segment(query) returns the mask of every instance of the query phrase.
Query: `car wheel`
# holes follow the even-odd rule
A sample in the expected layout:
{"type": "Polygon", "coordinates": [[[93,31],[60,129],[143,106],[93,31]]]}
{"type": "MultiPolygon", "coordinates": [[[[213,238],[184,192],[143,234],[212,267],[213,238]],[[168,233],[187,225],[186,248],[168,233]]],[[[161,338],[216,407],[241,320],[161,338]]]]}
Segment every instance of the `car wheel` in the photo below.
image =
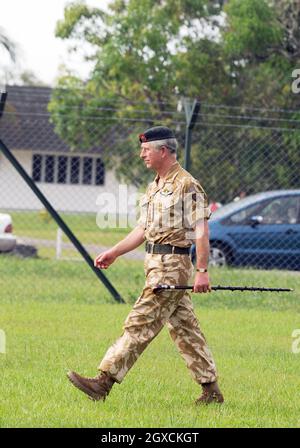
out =
{"type": "Polygon", "coordinates": [[[211,244],[210,249],[210,253],[209,262],[210,266],[217,267],[224,267],[230,264],[231,264],[232,258],[232,253],[230,248],[226,246],[224,246],[220,244],[211,244]]]}

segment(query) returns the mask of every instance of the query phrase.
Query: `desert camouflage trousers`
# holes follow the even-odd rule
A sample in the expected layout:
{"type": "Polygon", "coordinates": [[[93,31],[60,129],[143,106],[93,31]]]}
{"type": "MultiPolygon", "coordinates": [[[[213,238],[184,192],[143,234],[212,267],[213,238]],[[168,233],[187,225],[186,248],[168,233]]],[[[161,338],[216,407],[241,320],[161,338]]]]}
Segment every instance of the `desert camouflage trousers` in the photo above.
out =
{"type": "Polygon", "coordinates": [[[97,369],[107,373],[120,383],[133,365],[148,345],[157,335],[166,323],[171,336],[191,373],[195,381],[200,384],[216,381],[217,377],[215,364],[194,312],[190,295],[184,290],[167,290],[154,294],[152,288],[158,284],[188,284],[193,268],[189,255],[165,254],[146,254],[144,266],[145,270],[146,280],[142,293],[135,303],[124,324],[122,336],[109,348],[97,369]]]}

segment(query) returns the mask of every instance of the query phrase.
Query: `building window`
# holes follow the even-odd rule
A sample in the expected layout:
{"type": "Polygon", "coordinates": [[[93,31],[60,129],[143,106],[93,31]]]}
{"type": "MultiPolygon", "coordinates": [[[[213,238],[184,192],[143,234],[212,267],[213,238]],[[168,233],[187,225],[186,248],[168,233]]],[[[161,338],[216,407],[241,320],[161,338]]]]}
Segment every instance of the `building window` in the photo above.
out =
{"type": "Polygon", "coordinates": [[[33,156],[32,163],[32,177],[34,181],[39,182],[41,181],[42,175],[42,156],[38,154],[34,154],[33,156]]]}
{"type": "Polygon", "coordinates": [[[54,181],[54,167],[55,161],[54,156],[50,155],[52,156],[45,156],[45,182],[49,183],[53,183],[54,181]]]}
{"type": "Polygon", "coordinates": [[[78,157],[71,157],[71,166],[70,179],[70,183],[73,184],[79,184],[80,166],[80,158],[78,157]]]}
{"type": "Polygon", "coordinates": [[[58,160],[57,179],[57,183],[60,183],[65,184],[67,181],[67,166],[68,158],[65,156],[58,156],[58,160]]]}
{"type": "Polygon", "coordinates": [[[90,185],[92,182],[93,164],[93,159],[88,157],[84,157],[83,160],[83,174],[82,183],[86,185],[90,185]]]}
{"type": "Polygon", "coordinates": [[[99,158],[97,158],[96,161],[96,167],[95,184],[98,185],[104,185],[105,172],[104,165],[103,161],[99,158]]]}
{"type": "Polygon", "coordinates": [[[34,181],[41,182],[63,184],[97,185],[104,185],[105,177],[105,169],[104,164],[101,158],[80,156],[69,156],[40,154],[34,154],[32,158],[32,177],[34,181]]]}

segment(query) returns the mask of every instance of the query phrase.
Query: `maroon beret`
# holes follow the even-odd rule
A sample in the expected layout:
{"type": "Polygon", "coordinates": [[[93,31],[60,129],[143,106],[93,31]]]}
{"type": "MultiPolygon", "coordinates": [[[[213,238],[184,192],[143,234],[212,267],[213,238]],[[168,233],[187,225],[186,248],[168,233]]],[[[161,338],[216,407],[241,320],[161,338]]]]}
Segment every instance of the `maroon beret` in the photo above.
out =
{"type": "Polygon", "coordinates": [[[139,134],[139,139],[140,143],[167,139],[174,138],[175,138],[175,136],[172,130],[167,127],[163,126],[158,126],[147,129],[144,133],[139,134]]]}

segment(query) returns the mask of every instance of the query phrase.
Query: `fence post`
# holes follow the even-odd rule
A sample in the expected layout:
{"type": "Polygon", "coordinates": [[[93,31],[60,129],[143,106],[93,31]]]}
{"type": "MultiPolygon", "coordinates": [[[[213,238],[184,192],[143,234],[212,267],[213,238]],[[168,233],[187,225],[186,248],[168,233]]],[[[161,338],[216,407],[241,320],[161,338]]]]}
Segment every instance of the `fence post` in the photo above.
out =
{"type": "Polygon", "coordinates": [[[6,352],[6,335],[4,331],[5,330],[0,329],[0,354],[5,354],[6,352]]]}
{"type": "MultiPolygon", "coordinates": [[[[0,138],[0,148],[5,156],[24,180],[33,192],[43,204],[46,209],[51,215],[58,225],[67,236],[82,256],[93,271],[109,291],[116,301],[121,303],[125,303],[121,296],[102,272],[94,266],[93,260],[86,250],[67,225],[49,202],[42,192],[37,186],[2,140],[0,138]]],[[[3,112],[7,94],[6,93],[1,93],[0,100],[0,119],[3,112]]]]}
{"type": "Polygon", "coordinates": [[[191,144],[192,130],[194,127],[200,110],[201,104],[199,100],[195,99],[192,106],[187,98],[183,98],[183,103],[185,111],[186,119],[185,145],[184,164],[184,168],[189,172],[190,164],[190,158],[191,144]]]}
{"type": "Polygon", "coordinates": [[[7,96],[7,92],[3,91],[0,91],[0,117],[1,119],[4,109],[7,96]]]}
{"type": "Polygon", "coordinates": [[[57,228],[56,246],[56,258],[58,261],[61,257],[62,249],[62,231],[60,227],[57,228]]]}

